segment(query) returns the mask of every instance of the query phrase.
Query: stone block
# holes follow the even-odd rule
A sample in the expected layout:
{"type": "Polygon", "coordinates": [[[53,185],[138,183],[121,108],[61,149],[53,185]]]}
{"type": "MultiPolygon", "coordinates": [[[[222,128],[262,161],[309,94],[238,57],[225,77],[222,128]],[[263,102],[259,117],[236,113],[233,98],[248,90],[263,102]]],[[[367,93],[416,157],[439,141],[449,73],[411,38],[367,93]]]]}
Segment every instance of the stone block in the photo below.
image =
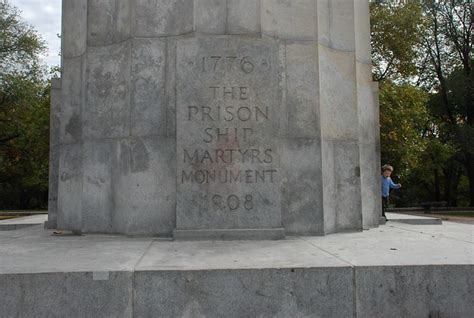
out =
{"type": "Polygon", "coordinates": [[[334,148],[331,141],[322,139],[321,146],[322,161],[321,165],[322,173],[323,200],[324,222],[324,234],[336,233],[337,215],[337,191],[335,178],[333,177],[336,173],[335,169],[334,148]]]}
{"type": "Polygon", "coordinates": [[[227,1],[217,0],[194,0],[194,27],[195,31],[200,33],[215,34],[225,34],[226,30],[227,6],[227,1]]]}
{"type": "Polygon", "coordinates": [[[312,0],[298,0],[294,1],[282,0],[261,0],[261,15],[262,33],[266,35],[282,39],[295,40],[312,40],[314,41],[318,39],[317,14],[316,1],[312,0]]]}
{"type": "Polygon", "coordinates": [[[376,108],[372,87],[371,71],[372,67],[369,65],[357,62],[356,64],[357,74],[357,102],[358,106],[359,132],[359,138],[361,142],[374,144],[376,140],[376,136],[378,133],[378,127],[375,126],[377,119],[375,118],[376,114],[375,108],[376,108]]]}
{"type": "Polygon", "coordinates": [[[343,139],[358,139],[358,126],[359,128],[357,105],[356,76],[356,71],[354,54],[342,52],[330,49],[320,45],[319,47],[320,101],[321,133],[324,138],[343,139]]]}
{"type": "Polygon", "coordinates": [[[318,48],[316,43],[295,43],[286,45],[286,98],[288,119],[288,136],[296,138],[319,138],[320,134],[319,102],[319,81],[318,58],[318,48]]]}
{"type": "Polygon", "coordinates": [[[0,275],[0,309],[3,317],[98,317],[132,317],[132,272],[106,272],[106,279],[97,279],[98,275],[91,272],[56,272],[54,273],[32,274],[20,274],[0,275]]]}
{"type": "Polygon", "coordinates": [[[353,315],[353,300],[352,269],[346,268],[337,270],[326,268],[290,268],[286,269],[265,269],[194,271],[139,271],[135,273],[135,279],[134,316],[141,317],[260,317],[348,317],[353,315]]]}
{"type": "Polygon", "coordinates": [[[60,145],[59,131],[60,133],[61,99],[61,79],[53,78],[51,81],[51,90],[50,113],[50,146],[60,145]]]}
{"type": "Polygon", "coordinates": [[[102,138],[125,137],[130,135],[130,67],[131,41],[127,41],[119,44],[103,47],[96,47],[90,48],[87,56],[86,87],[86,98],[82,114],[83,120],[83,135],[85,139],[98,138],[102,138]]]}
{"type": "Polygon", "coordinates": [[[46,227],[49,228],[56,228],[57,224],[57,213],[58,195],[59,173],[59,157],[60,145],[50,146],[49,155],[49,175],[48,206],[48,219],[46,227]]]}
{"type": "Polygon", "coordinates": [[[60,122],[61,100],[61,80],[57,78],[53,78],[51,81],[50,127],[49,161],[49,180],[48,203],[48,222],[46,223],[48,228],[55,228],[57,224],[57,209],[59,166],[60,136],[60,122]]]}
{"type": "MultiPolygon", "coordinates": [[[[368,2],[336,0],[135,0],[64,0],[63,78],[59,122],[59,140],[52,134],[52,167],[57,164],[66,177],[58,182],[58,193],[66,195],[58,207],[66,229],[137,235],[148,234],[185,236],[192,232],[203,237],[233,237],[251,238],[259,228],[280,237],[286,228],[292,234],[318,235],[341,231],[354,231],[375,226],[379,203],[377,184],[372,182],[379,158],[378,105],[371,81],[368,2]],[[74,153],[79,157],[70,163],[64,161],[74,153]],[[55,160],[53,152],[59,152],[61,158],[55,160]]],[[[52,205],[56,185],[51,182],[52,205]]]]}
{"type": "Polygon", "coordinates": [[[280,175],[276,137],[278,133],[279,113],[273,106],[279,102],[278,85],[278,46],[275,42],[230,37],[179,40],[177,51],[177,163],[178,167],[177,208],[177,230],[207,229],[281,228],[279,181],[280,175]]]}
{"type": "Polygon", "coordinates": [[[173,235],[173,239],[176,241],[231,241],[235,240],[246,241],[256,240],[261,241],[279,240],[284,239],[286,234],[284,228],[273,228],[269,229],[212,229],[208,230],[204,229],[192,230],[174,230],[173,235]]]}
{"type": "Polygon", "coordinates": [[[165,75],[166,67],[166,39],[134,39],[132,42],[131,95],[131,132],[132,136],[166,136],[167,130],[166,122],[167,118],[165,75]]]}
{"type": "Polygon", "coordinates": [[[167,47],[166,70],[166,88],[165,86],[166,94],[166,132],[168,137],[176,137],[176,72],[173,70],[176,70],[176,54],[177,42],[178,38],[174,37],[167,37],[167,47]]]}
{"type": "Polygon", "coordinates": [[[355,6],[354,1],[338,0],[319,0],[312,2],[317,2],[318,39],[319,43],[326,47],[341,51],[354,52],[355,50],[355,32],[354,9],[355,6]]]}
{"type": "Polygon", "coordinates": [[[227,0],[227,34],[260,34],[261,29],[260,18],[260,1],[250,0],[227,0]]]}
{"type": "Polygon", "coordinates": [[[319,139],[293,138],[281,140],[280,150],[281,158],[281,168],[284,173],[282,180],[282,218],[284,227],[289,235],[324,235],[323,202],[322,194],[323,192],[322,184],[321,159],[321,145],[319,139]]]}
{"type": "Polygon", "coordinates": [[[115,199],[114,194],[118,176],[114,173],[114,169],[117,159],[117,155],[118,141],[114,139],[100,139],[102,140],[84,142],[83,147],[83,175],[82,200],[82,232],[92,232],[113,233],[114,231],[112,222],[114,217],[115,209],[115,199]]]}
{"type": "Polygon", "coordinates": [[[377,125],[378,121],[378,115],[373,94],[371,74],[371,65],[356,62],[357,76],[357,97],[359,125],[359,141],[361,169],[361,184],[363,227],[366,229],[377,226],[379,222],[378,218],[381,214],[380,183],[380,167],[379,152],[380,150],[378,142],[379,129],[377,125]]]}
{"type": "Polygon", "coordinates": [[[370,65],[372,64],[372,57],[370,35],[370,16],[369,1],[355,1],[354,10],[355,32],[355,42],[356,60],[362,63],[370,65]]]}
{"type": "Polygon", "coordinates": [[[474,312],[474,302],[472,302],[472,292],[474,288],[474,269],[472,265],[462,265],[452,266],[447,265],[443,266],[403,266],[355,267],[356,303],[357,317],[406,317],[410,318],[421,317],[471,317],[474,312]]]}
{"type": "Polygon", "coordinates": [[[175,213],[176,201],[176,141],[170,138],[152,137],[154,138],[133,138],[129,140],[122,140],[119,144],[119,162],[113,169],[115,186],[113,196],[115,204],[114,208],[113,227],[115,232],[131,235],[148,235],[171,236],[173,230],[176,226],[176,217],[175,213]]]}
{"type": "Polygon", "coordinates": [[[80,56],[85,53],[87,44],[87,0],[63,0],[62,3],[63,8],[62,25],[62,54],[63,58],[72,58],[80,56]]]}
{"type": "Polygon", "coordinates": [[[88,0],[88,30],[88,46],[104,46],[122,42],[130,38],[131,34],[131,2],[128,0],[88,0]]]}
{"type": "Polygon", "coordinates": [[[363,143],[359,144],[360,152],[361,185],[361,200],[362,206],[363,228],[367,229],[375,227],[379,224],[379,218],[382,214],[381,208],[380,181],[380,162],[378,159],[378,149],[374,143],[370,144],[363,143]]]}
{"type": "Polygon", "coordinates": [[[82,110],[83,74],[83,60],[80,56],[79,58],[69,59],[64,58],[62,63],[61,94],[61,103],[59,115],[59,143],[72,143],[79,142],[82,137],[82,125],[81,116],[82,110]]]}
{"type": "Polygon", "coordinates": [[[323,139],[322,146],[323,159],[322,164],[323,177],[322,179],[324,191],[323,197],[324,207],[325,225],[326,233],[353,231],[362,231],[361,192],[359,148],[357,141],[339,140],[327,140],[323,139]]]}
{"type": "Polygon", "coordinates": [[[194,12],[193,1],[185,0],[136,0],[133,4],[133,35],[137,37],[153,37],[177,35],[181,35],[189,33],[193,31],[194,12]]]}
{"type": "Polygon", "coordinates": [[[82,185],[82,148],[80,144],[66,144],[61,146],[60,150],[59,165],[58,198],[58,208],[57,225],[58,229],[81,230],[82,214],[81,215],[82,207],[81,201],[82,185]]]}
{"type": "Polygon", "coordinates": [[[175,160],[175,142],[167,138],[152,137],[154,138],[106,139],[84,142],[84,184],[82,197],[83,205],[83,232],[121,233],[131,235],[152,235],[171,236],[172,231],[175,227],[175,216],[174,209],[175,205],[176,171],[174,164],[175,160]]]}

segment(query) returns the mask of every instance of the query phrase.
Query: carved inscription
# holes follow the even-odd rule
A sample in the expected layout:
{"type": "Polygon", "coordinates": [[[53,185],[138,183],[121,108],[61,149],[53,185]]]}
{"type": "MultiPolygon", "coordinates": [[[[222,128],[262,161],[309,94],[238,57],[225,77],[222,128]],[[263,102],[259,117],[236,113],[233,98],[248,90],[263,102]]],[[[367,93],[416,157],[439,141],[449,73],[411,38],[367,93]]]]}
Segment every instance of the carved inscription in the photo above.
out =
{"type": "MultiPolygon", "coordinates": [[[[209,97],[209,105],[195,105],[187,106],[187,121],[193,121],[218,123],[217,127],[204,127],[202,143],[216,145],[233,143],[245,145],[245,143],[258,136],[252,127],[229,127],[226,123],[238,122],[245,123],[250,121],[256,123],[264,122],[269,120],[269,108],[256,105],[241,104],[242,101],[248,101],[250,95],[256,96],[254,88],[246,86],[209,86],[203,95],[209,97]]],[[[198,149],[183,149],[183,163],[188,164],[212,165],[223,164],[225,169],[208,169],[182,170],[180,183],[188,182],[201,184],[214,182],[221,183],[257,183],[274,182],[274,174],[278,173],[276,169],[248,169],[244,170],[226,169],[225,166],[232,166],[236,163],[250,163],[269,164],[273,163],[273,149],[247,148],[211,148],[206,150],[198,149]]],[[[238,196],[232,195],[227,198],[227,207],[231,210],[236,210],[240,205],[238,196]]],[[[221,195],[212,195],[212,201],[218,208],[222,208],[221,195]]],[[[241,60],[248,64],[247,71],[253,70],[253,65],[246,57],[241,60]]],[[[221,57],[215,57],[214,69],[216,69],[221,57]]],[[[205,63],[207,58],[203,57],[203,72],[206,72],[205,63]]],[[[246,210],[252,210],[253,204],[247,206],[246,210]]],[[[230,66],[227,71],[233,71],[230,66]]],[[[236,57],[228,60],[233,61],[236,57]]],[[[247,196],[253,200],[252,196],[247,196]]]]}
{"type": "MultiPolygon", "coordinates": [[[[278,191],[278,156],[273,139],[276,109],[277,105],[270,102],[275,92],[271,76],[274,60],[267,54],[260,54],[262,49],[231,44],[233,45],[207,46],[205,50],[213,50],[215,54],[193,55],[184,49],[181,53],[180,73],[183,85],[178,87],[178,96],[183,96],[178,102],[178,189],[186,189],[187,193],[181,196],[188,201],[178,200],[178,208],[181,212],[182,203],[193,202],[190,210],[205,217],[219,217],[219,223],[228,215],[236,227],[245,227],[260,226],[267,222],[264,217],[280,205],[275,200],[275,191],[278,191]],[[220,53],[218,48],[223,46],[226,48],[220,53]],[[198,80],[192,82],[188,77],[198,80]],[[190,83],[192,87],[185,86],[190,83]]],[[[270,48],[262,46],[264,50],[270,51],[270,48]]],[[[279,224],[272,220],[268,223],[279,224]]],[[[206,46],[201,42],[197,46],[206,46]]]]}

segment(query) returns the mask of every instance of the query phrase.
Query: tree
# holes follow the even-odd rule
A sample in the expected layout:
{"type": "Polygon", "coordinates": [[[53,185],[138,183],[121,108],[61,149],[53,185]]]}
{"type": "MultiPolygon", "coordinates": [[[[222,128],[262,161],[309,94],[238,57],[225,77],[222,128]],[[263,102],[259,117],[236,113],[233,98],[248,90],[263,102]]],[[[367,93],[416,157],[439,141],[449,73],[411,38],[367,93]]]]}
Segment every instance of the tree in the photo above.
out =
{"type": "Polygon", "coordinates": [[[21,20],[19,9],[10,5],[7,1],[3,1],[0,5],[0,74],[17,73],[28,73],[31,68],[38,64],[39,56],[46,48],[44,43],[34,29],[21,20]]]}
{"type": "Polygon", "coordinates": [[[49,84],[47,79],[45,67],[40,64],[39,59],[40,55],[45,49],[44,43],[32,28],[22,21],[18,10],[5,1],[0,4],[0,208],[33,208],[44,207],[47,203],[48,178],[49,120],[49,84]]]}
{"type": "Polygon", "coordinates": [[[436,92],[430,104],[432,113],[444,123],[444,138],[452,141],[457,147],[459,154],[458,159],[464,166],[468,175],[469,187],[470,206],[474,206],[474,113],[473,104],[474,92],[472,68],[474,63],[473,54],[473,41],[474,13],[471,1],[427,1],[424,5],[428,26],[423,36],[423,48],[429,58],[432,73],[436,76],[432,87],[436,92]]]}
{"type": "Polygon", "coordinates": [[[424,137],[423,132],[428,124],[431,120],[426,106],[429,96],[426,92],[421,89],[409,84],[397,84],[388,80],[386,80],[380,83],[380,108],[381,140],[382,152],[381,156],[384,163],[392,163],[397,166],[396,175],[404,177],[408,175],[409,171],[417,167],[420,163],[420,157],[427,147],[427,142],[424,137]]]}
{"type": "Polygon", "coordinates": [[[472,206],[474,182],[469,171],[474,169],[472,115],[472,47],[473,25],[472,4],[468,1],[452,1],[406,1],[376,2],[371,5],[372,39],[374,71],[374,79],[379,80],[380,86],[382,157],[385,162],[392,162],[403,169],[396,170],[396,174],[404,177],[405,188],[410,190],[399,191],[399,204],[415,203],[425,200],[447,201],[451,205],[457,205],[458,201],[464,203],[464,185],[470,184],[469,196],[472,206]],[[405,125],[410,116],[415,116],[410,120],[417,125],[405,125]]]}
{"type": "Polygon", "coordinates": [[[386,79],[401,80],[409,78],[418,74],[417,63],[418,47],[421,41],[421,37],[425,26],[423,18],[421,5],[416,1],[411,1],[401,5],[393,2],[371,3],[371,31],[372,51],[374,70],[374,80],[378,81],[382,81],[386,79]]]}

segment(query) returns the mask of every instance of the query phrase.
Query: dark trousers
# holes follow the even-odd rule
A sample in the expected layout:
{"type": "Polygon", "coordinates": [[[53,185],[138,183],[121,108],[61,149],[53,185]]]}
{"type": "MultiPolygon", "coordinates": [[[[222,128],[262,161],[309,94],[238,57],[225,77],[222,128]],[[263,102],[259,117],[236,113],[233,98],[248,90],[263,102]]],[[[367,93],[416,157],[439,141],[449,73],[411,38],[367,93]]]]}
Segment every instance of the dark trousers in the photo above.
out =
{"type": "Polygon", "coordinates": [[[385,216],[385,211],[388,207],[389,201],[389,197],[383,197],[382,195],[382,216],[386,217],[385,216]]]}

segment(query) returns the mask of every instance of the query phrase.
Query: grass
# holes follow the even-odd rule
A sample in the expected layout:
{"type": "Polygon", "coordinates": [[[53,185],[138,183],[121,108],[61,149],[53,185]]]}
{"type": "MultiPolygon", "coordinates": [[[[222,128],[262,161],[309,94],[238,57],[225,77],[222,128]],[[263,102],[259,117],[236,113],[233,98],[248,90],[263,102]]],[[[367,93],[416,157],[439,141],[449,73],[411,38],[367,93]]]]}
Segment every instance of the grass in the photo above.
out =
{"type": "Polygon", "coordinates": [[[449,217],[465,217],[474,218],[474,212],[438,212],[434,214],[437,215],[449,217]]]}
{"type": "Polygon", "coordinates": [[[4,220],[11,219],[16,217],[18,216],[1,216],[0,214],[0,220],[4,220]]]}

